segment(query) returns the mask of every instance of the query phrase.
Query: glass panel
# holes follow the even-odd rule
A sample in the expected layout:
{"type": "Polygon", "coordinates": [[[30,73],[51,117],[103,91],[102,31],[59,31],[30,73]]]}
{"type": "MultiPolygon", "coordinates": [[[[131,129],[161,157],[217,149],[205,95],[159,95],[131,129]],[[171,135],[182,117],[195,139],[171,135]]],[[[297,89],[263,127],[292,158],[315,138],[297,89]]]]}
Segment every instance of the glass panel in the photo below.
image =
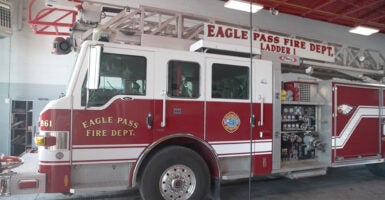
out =
{"type": "Polygon", "coordinates": [[[249,99],[249,87],[248,89],[249,81],[249,68],[244,66],[230,65],[222,64],[218,64],[214,63],[212,71],[212,98],[240,99],[249,99]]]}
{"type": "Polygon", "coordinates": [[[200,94],[199,89],[199,64],[197,63],[181,61],[170,61],[168,68],[168,95],[172,97],[191,98],[198,98],[200,94]]]}
{"type": "MultiPolygon", "coordinates": [[[[115,54],[103,53],[101,57],[100,76],[99,85],[98,89],[89,91],[89,99],[88,106],[99,106],[103,105],[108,102],[111,98],[117,95],[146,95],[146,58],[142,56],[138,56],[115,54]]],[[[86,102],[86,94],[87,90],[85,87],[87,78],[85,78],[85,82],[83,83],[82,96],[82,106],[84,106],[86,102]]]]}

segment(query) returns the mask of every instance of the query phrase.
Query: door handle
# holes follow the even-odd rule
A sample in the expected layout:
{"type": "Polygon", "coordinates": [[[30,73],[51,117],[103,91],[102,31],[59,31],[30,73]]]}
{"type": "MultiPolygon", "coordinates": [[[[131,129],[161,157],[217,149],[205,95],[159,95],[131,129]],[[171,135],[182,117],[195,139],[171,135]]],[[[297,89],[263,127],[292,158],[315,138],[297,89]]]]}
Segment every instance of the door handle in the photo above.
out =
{"type": "Polygon", "coordinates": [[[153,124],[153,118],[151,114],[149,112],[146,118],[146,122],[148,130],[149,129],[151,129],[153,124]]]}
{"type": "Polygon", "coordinates": [[[250,118],[250,123],[252,128],[256,127],[255,126],[255,116],[253,113],[250,118]]]}
{"type": "Polygon", "coordinates": [[[126,101],[130,101],[134,99],[131,97],[121,97],[121,100],[126,101]]]}

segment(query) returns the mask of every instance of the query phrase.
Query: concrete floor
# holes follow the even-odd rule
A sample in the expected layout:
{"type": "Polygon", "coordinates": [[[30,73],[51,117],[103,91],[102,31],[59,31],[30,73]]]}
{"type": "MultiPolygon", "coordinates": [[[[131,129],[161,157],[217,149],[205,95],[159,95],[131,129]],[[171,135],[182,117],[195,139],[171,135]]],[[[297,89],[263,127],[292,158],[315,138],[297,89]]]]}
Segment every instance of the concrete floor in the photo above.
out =
{"type": "MultiPolygon", "coordinates": [[[[250,199],[255,200],[315,200],[381,200],[385,199],[385,178],[373,176],[364,166],[357,167],[330,169],[328,175],[324,176],[295,180],[291,180],[283,178],[264,180],[253,180],[251,186],[252,190],[250,199]]],[[[0,198],[2,200],[28,200],[32,199],[37,200],[82,199],[93,199],[132,200],[141,200],[140,196],[138,191],[131,191],[127,192],[90,194],[67,196],[60,194],[19,195],[0,198]]],[[[249,199],[249,192],[248,180],[235,182],[223,183],[221,190],[221,200],[245,200],[249,199]]]]}

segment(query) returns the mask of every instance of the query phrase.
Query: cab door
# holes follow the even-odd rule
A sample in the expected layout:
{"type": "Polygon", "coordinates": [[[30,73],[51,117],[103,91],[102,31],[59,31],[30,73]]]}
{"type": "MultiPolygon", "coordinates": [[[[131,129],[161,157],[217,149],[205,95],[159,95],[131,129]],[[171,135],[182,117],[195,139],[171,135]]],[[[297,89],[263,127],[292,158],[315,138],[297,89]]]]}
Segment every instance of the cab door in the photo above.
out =
{"type": "Polygon", "coordinates": [[[220,156],[244,156],[250,154],[250,118],[251,108],[250,67],[250,63],[245,60],[227,60],[223,59],[207,58],[206,63],[206,81],[207,85],[206,102],[206,140],[211,143],[215,144],[214,147],[217,147],[217,154],[220,156]]]}
{"type": "Polygon", "coordinates": [[[272,142],[272,69],[271,62],[253,60],[253,69],[250,68],[250,61],[246,59],[231,59],[231,60],[208,58],[206,62],[207,101],[206,104],[206,140],[212,144],[218,155],[222,159],[226,166],[223,170],[224,174],[224,178],[231,178],[232,171],[235,171],[238,177],[242,176],[247,177],[251,170],[255,175],[260,174],[266,174],[271,172],[272,142]],[[252,157],[253,168],[250,169],[250,154],[252,157]],[[234,162],[238,163],[236,165],[230,164],[234,162]]]}
{"type": "MultiPolygon", "coordinates": [[[[153,101],[153,92],[152,83],[154,74],[152,69],[153,63],[153,53],[150,51],[143,51],[136,49],[127,49],[110,47],[105,44],[100,60],[99,84],[98,89],[92,90],[86,89],[87,77],[87,68],[83,67],[79,72],[79,82],[76,87],[74,97],[73,107],[72,134],[72,163],[76,164],[106,162],[129,162],[137,159],[140,154],[147,144],[152,141],[152,128],[148,121],[154,110],[153,101]]],[[[88,60],[86,55],[83,65],[87,65],[88,60]]]]}
{"type": "Polygon", "coordinates": [[[170,53],[166,52],[159,52],[159,54],[156,68],[157,76],[155,77],[156,85],[155,83],[156,92],[154,124],[154,141],[167,137],[176,137],[181,136],[186,137],[187,135],[204,139],[204,95],[203,91],[204,86],[203,75],[203,69],[201,61],[201,56],[191,55],[191,53],[181,52],[174,52],[170,53]]]}

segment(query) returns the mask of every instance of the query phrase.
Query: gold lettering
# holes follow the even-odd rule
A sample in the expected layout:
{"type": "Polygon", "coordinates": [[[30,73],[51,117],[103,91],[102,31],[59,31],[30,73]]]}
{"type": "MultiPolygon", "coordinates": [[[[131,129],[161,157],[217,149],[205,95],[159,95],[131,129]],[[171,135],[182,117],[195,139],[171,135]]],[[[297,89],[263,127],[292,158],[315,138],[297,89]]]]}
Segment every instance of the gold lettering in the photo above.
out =
{"type": "Polygon", "coordinates": [[[89,126],[94,126],[95,124],[95,123],[91,118],[89,121],[89,126]]]}
{"type": "Polygon", "coordinates": [[[119,117],[118,116],[117,124],[121,124],[123,120],[123,118],[119,117]]]}
{"type": "Polygon", "coordinates": [[[111,130],[111,136],[134,136],[135,134],[134,135],[134,130],[111,130]]]}
{"type": "Polygon", "coordinates": [[[138,129],[139,123],[134,120],[127,120],[129,119],[119,117],[117,120],[117,124],[120,124],[128,126],[136,129],[137,127],[138,129]]]}
{"type": "Polygon", "coordinates": [[[99,118],[91,119],[90,119],[86,121],[82,122],[83,129],[84,128],[88,128],[95,125],[104,124],[109,124],[107,123],[112,124],[113,122],[113,117],[97,117],[99,118]]]}
{"type": "Polygon", "coordinates": [[[138,128],[139,123],[137,122],[135,122],[132,127],[136,129],[137,128],[138,128]]]}
{"type": "Polygon", "coordinates": [[[95,118],[95,123],[97,124],[101,124],[102,122],[102,118],[95,118]]]}
{"type": "Polygon", "coordinates": [[[90,129],[86,130],[86,136],[98,137],[102,137],[107,136],[107,130],[88,130],[90,129]]]}

